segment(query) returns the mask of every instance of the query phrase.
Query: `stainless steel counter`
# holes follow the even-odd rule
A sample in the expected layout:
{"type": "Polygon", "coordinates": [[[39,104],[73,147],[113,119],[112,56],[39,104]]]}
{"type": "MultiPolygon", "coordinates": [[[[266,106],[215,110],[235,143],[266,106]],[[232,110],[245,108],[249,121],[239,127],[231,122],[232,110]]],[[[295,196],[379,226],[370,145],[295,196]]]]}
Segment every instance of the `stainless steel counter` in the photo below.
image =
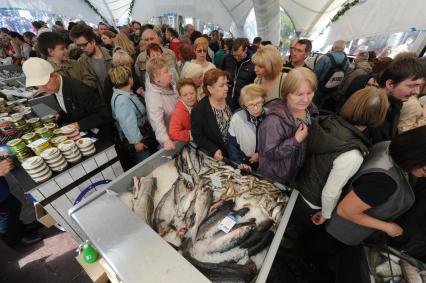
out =
{"type": "MultiPolygon", "coordinates": [[[[145,176],[152,172],[155,168],[168,161],[184,144],[179,144],[176,151],[168,152],[161,150],[146,160],[125,173],[113,181],[110,185],[90,196],[69,211],[70,216],[74,219],[103,257],[124,283],[144,282],[169,282],[201,283],[210,281],[187,261],[154,231],[130,210],[118,197],[117,192],[121,192],[132,186],[133,176],[145,176]]],[[[256,280],[257,283],[266,282],[267,277],[278,249],[296,200],[298,195],[298,191],[293,191],[286,209],[256,280]]]]}

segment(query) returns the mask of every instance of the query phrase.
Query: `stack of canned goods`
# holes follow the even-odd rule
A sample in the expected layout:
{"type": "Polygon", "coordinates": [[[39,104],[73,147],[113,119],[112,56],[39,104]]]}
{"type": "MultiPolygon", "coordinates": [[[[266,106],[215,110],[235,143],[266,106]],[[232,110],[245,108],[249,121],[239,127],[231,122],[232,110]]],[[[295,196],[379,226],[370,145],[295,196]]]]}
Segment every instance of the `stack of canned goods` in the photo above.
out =
{"type": "Polygon", "coordinates": [[[34,156],[29,158],[22,163],[22,166],[34,181],[39,183],[43,182],[47,180],[52,176],[52,172],[41,157],[37,156],[34,156]]]}
{"type": "Polygon", "coordinates": [[[7,135],[12,135],[16,133],[16,131],[13,126],[12,119],[9,117],[1,117],[0,120],[0,132],[4,135],[9,136],[7,135]]]}
{"type": "Polygon", "coordinates": [[[53,172],[60,172],[66,169],[67,165],[68,165],[66,160],[58,148],[49,148],[43,151],[41,155],[41,156],[53,172]]]}
{"type": "Polygon", "coordinates": [[[42,152],[48,148],[52,147],[51,146],[47,138],[41,138],[37,140],[28,145],[33,151],[36,155],[40,155],[42,152]]]}
{"type": "Polygon", "coordinates": [[[55,136],[57,137],[53,137],[50,141],[50,142],[53,146],[58,147],[59,144],[67,140],[67,137],[65,136],[55,136]]]}
{"type": "Polygon", "coordinates": [[[62,132],[63,135],[68,137],[68,139],[75,141],[81,138],[79,130],[75,128],[75,127],[71,125],[66,125],[68,126],[64,126],[61,128],[62,132]]]}
{"type": "Polygon", "coordinates": [[[11,121],[13,124],[13,126],[17,131],[24,132],[27,130],[27,124],[22,113],[16,113],[11,115],[11,121]]]}
{"type": "Polygon", "coordinates": [[[33,118],[26,120],[26,122],[30,128],[35,129],[44,127],[43,126],[43,125],[40,119],[41,118],[33,118]]]}
{"type": "Polygon", "coordinates": [[[28,132],[30,133],[25,134],[21,137],[27,145],[30,144],[35,141],[39,139],[39,137],[36,133],[32,132],[28,132]]]}
{"type": "Polygon", "coordinates": [[[53,135],[52,131],[45,127],[41,127],[43,128],[37,128],[35,131],[35,133],[39,135],[41,138],[50,139],[53,135]]]}
{"type": "Polygon", "coordinates": [[[93,141],[89,138],[80,138],[76,143],[83,156],[89,156],[93,155],[96,151],[93,141]]]}
{"type": "Polygon", "coordinates": [[[62,153],[65,157],[66,160],[70,163],[76,163],[80,161],[82,157],[81,153],[73,140],[66,140],[58,145],[58,148],[62,153]]]}
{"type": "Polygon", "coordinates": [[[20,162],[22,162],[32,156],[31,152],[23,140],[18,138],[19,139],[14,139],[8,142],[7,141],[7,145],[20,162]]]}
{"type": "Polygon", "coordinates": [[[44,124],[55,123],[55,116],[52,114],[48,114],[50,115],[46,115],[41,118],[41,119],[43,123],[44,124]]]}

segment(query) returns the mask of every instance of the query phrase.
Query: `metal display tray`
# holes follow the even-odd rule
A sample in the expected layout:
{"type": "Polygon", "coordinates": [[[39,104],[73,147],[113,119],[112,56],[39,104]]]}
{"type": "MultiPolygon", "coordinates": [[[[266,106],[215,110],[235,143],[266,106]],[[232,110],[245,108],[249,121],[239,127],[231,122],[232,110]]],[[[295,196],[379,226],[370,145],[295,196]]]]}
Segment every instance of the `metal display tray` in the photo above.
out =
{"type": "MultiPolygon", "coordinates": [[[[186,143],[178,143],[175,151],[160,150],[156,153],[123,174],[101,190],[90,196],[69,210],[70,215],[80,227],[87,237],[124,283],[148,282],[170,282],[201,283],[210,281],[194,267],[155,232],[151,227],[146,224],[137,216],[118,198],[117,193],[123,192],[133,185],[133,176],[146,176],[159,166],[169,161],[186,143]]],[[[299,192],[293,189],[285,211],[255,282],[260,283],[266,282],[271,267],[279,247],[299,192]]]]}

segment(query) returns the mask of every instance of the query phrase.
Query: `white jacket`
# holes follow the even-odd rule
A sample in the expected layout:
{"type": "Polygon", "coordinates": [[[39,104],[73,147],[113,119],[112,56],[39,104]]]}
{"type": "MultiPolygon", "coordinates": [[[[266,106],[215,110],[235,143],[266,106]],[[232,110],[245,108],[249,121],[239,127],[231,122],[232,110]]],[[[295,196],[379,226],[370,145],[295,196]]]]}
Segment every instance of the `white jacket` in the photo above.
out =
{"type": "Polygon", "coordinates": [[[145,97],[147,112],[150,124],[155,132],[156,139],[160,144],[164,144],[169,139],[168,130],[170,120],[179,96],[176,89],[176,85],[173,82],[172,89],[166,89],[159,86],[155,84],[150,83],[149,78],[146,81],[146,88],[145,97]]]}

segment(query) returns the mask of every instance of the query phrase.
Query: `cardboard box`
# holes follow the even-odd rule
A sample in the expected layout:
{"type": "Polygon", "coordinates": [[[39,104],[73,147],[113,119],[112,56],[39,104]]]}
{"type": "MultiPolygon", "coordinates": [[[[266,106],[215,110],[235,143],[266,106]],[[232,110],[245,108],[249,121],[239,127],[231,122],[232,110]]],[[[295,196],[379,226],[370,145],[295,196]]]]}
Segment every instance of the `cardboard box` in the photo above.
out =
{"type": "Polygon", "coordinates": [[[120,283],[122,282],[117,275],[112,269],[106,261],[102,258],[99,261],[99,262],[104,269],[109,279],[110,283],[120,283]]]}
{"type": "Polygon", "coordinates": [[[35,203],[35,212],[37,221],[41,223],[48,228],[49,228],[55,224],[56,224],[56,222],[54,218],[49,214],[48,213],[41,204],[37,203],[35,203]]]}
{"type": "Polygon", "coordinates": [[[108,282],[108,277],[104,269],[100,263],[100,258],[99,258],[94,262],[90,264],[87,263],[83,261],[82,254],[81,254],[76,257],[76,259],[78,262],[83,268],[87,274],[94,283],[104,283],[108,282]]]}

